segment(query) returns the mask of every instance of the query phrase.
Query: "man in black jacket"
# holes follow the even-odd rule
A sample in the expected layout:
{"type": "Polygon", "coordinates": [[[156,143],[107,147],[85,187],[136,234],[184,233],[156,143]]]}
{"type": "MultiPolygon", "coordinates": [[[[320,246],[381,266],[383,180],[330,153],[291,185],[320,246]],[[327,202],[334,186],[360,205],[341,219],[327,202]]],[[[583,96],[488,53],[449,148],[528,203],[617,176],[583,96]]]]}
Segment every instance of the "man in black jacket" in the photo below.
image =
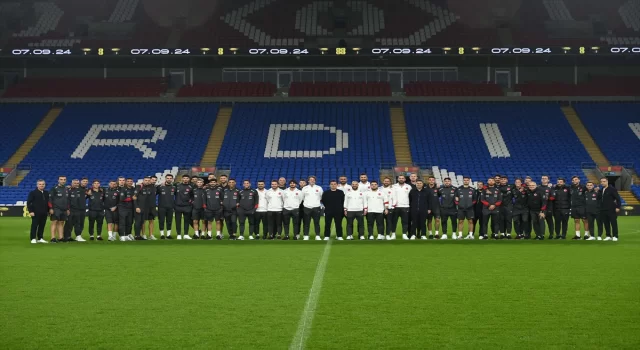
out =
{"type": "Polygon", "coordinates": [[[254,215],[257,208],[259,199],[257,191],[251,188],[251,184],[250,180],[243,180],[243,189],[240,193],[239,205],[237,209],[237,212],[239,224],[239,235],[244,238],[245,222],[248,221],[249,231],[249,238],[254,239],[253,235],[255,230],[254,219],[254,215]]]}
{"type": "MultiPolygon", "coordinates": [[[[46,223],[49,199],[49,192],[45,190],[45,181],[41,179],[37,181],[37,188],[29,193],[27,201],[27,209],[32,220],[30,234],[31,243],[49,243],[43,239],[43,234],[46,223]]],[[[52,233],[52,242],[56,242],[55,237],[52,233]]]]}
{"type": "Polygon", "coordinates": [[[438,195],[441,199],[441,204],[440,208],[441,214],[441,222],[442,234],[441,239],[448,239],[447,233],[448,221],[451,220],[452,238],[456,240],[456,220],[457,216],[456,195],[456,187],[452,186],[452,182],[450,178],[446,177],[443,186],[438,191],[438,195]]]}
{"type": "Polygon", "coordinates": [[[500,184],[496,187],[501,191],[502,195],[502,204],[500,208],[499,223],[499,229],[501,238],[511,239],[512,238],[511,234],[512,230],[513,214],[514,207],[513,206],[513,195],[514,185],[508,183],[509,178],[505,175],[501,175],[500,184]]]}
{"type": "Polygon", "coordinates": [[[181,239],[190,240],[189,229],[192,223],[191,215],[192,211],[193,191],[190,182],[190,175],[182,175],[182,182],[176,186],[175,203],[175,211],[176,223],[177,239],[181,239]],[[182,232],[183,228],[185,232],[182,232]]]}
{"type": "Polygon", "coordinates": [[[82,236],[84,225],[86,209],[86,190],[80,187],[80,181],[77,179],[72,180],[72,185],[69,191],[70,214],[69,219],[65,224],[64,231],[65,237],[65,241],[70,242],[74,241],[81,242],[85,242],[82,236]],[[72,231],[74,231],[76,236],[75,241],[72,237],[72,231]]]}
{"type": "Polygon", "coordinates": [[[500,207],[502,203],[502,193],[495,185],[495,179],[489,178],[487,182],[487,188],[481,192],[480,200],[483,205],[483,226],[482,230],[484,234],[479,237],[479,239],[488,239],[487,232],[488,234],[488,226],[489,220],[491,220],[492,234],[492,239],[499,239],[498,230],[499,232],[499,219],[500,207]]]}
{"type": "Polygon", "coordinates": [[[171,229],[173,221],[174,209],[174,205],[176,190],[175,184],[173,182],[174,178],[172,174],[167,174],[165,177],[165,183],[156,188],[156,193],[158,197],[158,216],[161,239],[165,239],[165,222],[166,224],[166,239],[172,239],[171,233],[171,229]]]}
{"type": "MultiPolygon", "coordinates": [[[[135,240],[146,240],[146,235],[143,235],[149,212],[151,211],[150,205],[150,197],[155,198],[156,191],[154,187],[149,186],[151,181],[150,176],[145,176],[142,183],[136,187],[134,198],[135,214],[135,240]]],[[[154,236],[153,240],[155,240],[154,236]]]]}
{"type": "Polygon", "coordinates": [[[105,216],[104,200],[105,196],[104,191],[100,187],[100,183],[98,180],[94,180],[91,188],[87,190],[88,204],[89,228],[90,240],[94,240],[94,229],[97,225],[97,240],[101,241],[103,240],[101,236],[102,228],[105,216]]]}
{"type": "MultiPolygon", "coordinates": [[[[585,225],[585,233],[584,240],[596,240],[596,236],[601,241],[600,235],[602,234],[601,230],[598,235],[596,232],[596,228],[595,224],[599,211],[598,191],[596,191],[594,183],[589,181],[586,185],[585,198],[585,216],[587,219],[587,225],[585,225]],[[593,235],[589,234],[592,229],[593,235]]],[[[598,219],[599,226],[602,226],[598,219]]]]}
{"type": "Polygon", "coordinates": [[[410,209],[412,221],[412,232],[409,233],[411,240],[420,239],[426,239],[426,223],[428,215],[432,213],[430,207],[433,202],[434,193],[432,188],[424,188],[424,184],[422,180],[416,180],[416,188],[411,190],[409,194],[410,209]]]}
{"type": "Polygon", "coordinates": [[[572,238],[575,240],[580,240],[580,221],[581,219],[585,229],[585,236],[589,229],[588,222],[585,209],[586,201],[586,188],[580,184],[580,178],[577,176],[572,176],[572,185],[570,186],[571,200],[571,216],[574,220],[576,235],[572,238]]]}
{"type": "Polygon", "coordinates": [[[135,192],[134,184],[132,178],[127,178],[125,183],[121,182],[119,177],[119,184],[123,184],[118,187],[119,194],[118,209],[117,207],[119,223],[118,226],[120,241],[133,241],[134,237],[131,235],[133,222],[133,216],[134,212],[133,208],[135,192]]]}
{"type": "Polygon", "coordinates": [[[527,206],[527,188],[522,183],[522,179],[516,179],[514,187],[512,190],[512,195],[514,199],[513,210],[513,222],[516,233],[516,239],[524,239],[526,232],[531,232],[529,217],[529,210],[527,206]]]}
{"type": "Polygon", "coordinates": [[[51,217],[51,228],[52,242],[65,241],[64,240],[64,225],[67,220],[70,213],[69,208],[69,189],[65,186],[67,180],[66,176],[59,176],[58,183],[50,192],[48,208],[49,206],[49,213],[51,217]],[[56,236],[57,231],[57,238],[53,241],[56,236]]]}
{"type": "Polygon", "coordinates": [[[458,208],[457,219],[458,217],[458,237],[456,237],[455,232],[452,238],[455,239],[462,239],[462,233],[465,219],[468,221],[468,234],[465,239],[473,239],[474,233],[473,221],[474,217],[474,208],[477,202],[477,191],[470,186],[470,178],[466,176],[463,179],[463,186],[457,188],[456,193],[456,204],[458,208]]]}
{"type": "Polygon", "coordinates": [[[571,194],[569,186],[566,185],[564,178],[558,178],[557,183],[554,189],[555,196],[554,209],[554,217],[555,225],[556,239],[566,239],[566,235],[568,230],[568,223],[570,214],[571,200],[571,194]]]}
{"type": "MultiPolygon", "coordinates": [[[[548,202],[547,193],[548,188],[545,186],[538,187],[536,183],[531,180],[528,185],[529,190],[527,193],[527,207],[529,210],[531,225],[536,235],[536,240],[544,240],[545,215],[546,216],[548,202]]],[[[531,239],[531,232],[529,229],[525,234],[525,239],[531,239]]]]}
{"type": "Polygon", "coordinates": [[[119,199],[119,191],[115,180],[111,180],[109,183],[109,187],[104,191],[104,200],[105,216],[107,224],[108,236],[108,241],[115,241],[118,230],[119,219],[117,210],[119,199]]]}
{"type": "MultiPolygon", "coordinates": [[[[236,240],[237,224],[237,209],[239,205],[240,195],[240,190],[236,188],[236,179],[229,179],[228,184],[228,188],[224,192],[223,202],[222,205],[224,214],[225,224],[226,225],[230,240],[236,240]]],[[[244,241],[244,236],[239,239],[244,241]]]]}
{"type": "Polygon", "coordinates": [[[616,188],[609,186],[608,178],[604,177],[600,179],[601,188],[598,192],[598,201],[600,205],[598,226],[599,226],[599,235],[601,236],[603,231],[600,227],[603,224],[606,235],[605,241],[618,241],[618,233],[617,214],[619,213],[621,204],[621,199],[616,188]]]}
{"type": "Polygon", "coordinates": [[[338,190],[338,185],[336,180],[330,180],[330,190],[322,193],[321,201],[325,208],[325,220],[324,237],[330,237],[332,220],[335,224],[335,228],[337,240],[343,240],[342,222],[344,217],[344,212],[343,208],[345,195],[343,191],[338,190]]]}

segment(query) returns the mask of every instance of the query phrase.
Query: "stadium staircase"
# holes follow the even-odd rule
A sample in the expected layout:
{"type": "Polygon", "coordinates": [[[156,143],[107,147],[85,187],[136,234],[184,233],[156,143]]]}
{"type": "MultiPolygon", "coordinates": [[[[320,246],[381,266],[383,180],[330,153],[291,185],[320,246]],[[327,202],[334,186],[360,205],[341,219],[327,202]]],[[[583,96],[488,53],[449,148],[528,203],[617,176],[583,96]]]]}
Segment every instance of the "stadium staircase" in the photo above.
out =
{"type": "Polygon", "coordinates": [[[391,125],[394,149],[396,157],[396,163],[402,165],[412,165],[413,163],[408,138],[404,112],[403,107],[391,107],[390,112],[391,125]]]}
{"type": "Polygon", "coordinates": [[[203,156],[200,165],[204,167],[214,167],[221,149],[225,134],[227,130],[232,112],[232,107],[223,107],[219,109],[218,114],[211,133],[203,156]]]}
{"type": "MultiPolygon", "coordinates": [[[[571,106],[564,106],[561,108],[570,125],[590,156],[597,166],[609,166],[609,162],[599,147],[595,142],[591,135],[582,122],[574,108],[571,106]]],[[[598,179],[594,172],[587,170],[583,170],[584,173],[588,180],[598,184],[598,179]]]]}
{"type": "MultiPolygon", "coordinates": [[[[41,138],[52,124],[53,124],[62,111],[61,107],[55,107],[50,110],[29,136],[24,142],[5,164],[4,167],[11,167],[21,163],[27,155],[41,138]]],[[[19,170],[11,183],[11,186],[18,186],[22,180],[26,177],[30,170],[19,170]]]]}

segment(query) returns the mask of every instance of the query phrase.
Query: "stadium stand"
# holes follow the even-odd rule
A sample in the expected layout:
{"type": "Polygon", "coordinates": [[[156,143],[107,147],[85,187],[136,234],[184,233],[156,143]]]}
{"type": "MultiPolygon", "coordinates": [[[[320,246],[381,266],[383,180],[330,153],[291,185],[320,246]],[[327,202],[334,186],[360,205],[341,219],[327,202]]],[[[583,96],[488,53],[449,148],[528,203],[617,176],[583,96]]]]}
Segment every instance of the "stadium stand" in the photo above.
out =
{"type": "MultiPolygon", "coordinates": [[[[85,176],[91,179],[99,179],[104,183],[119,176],[132,176],[136,181],[147,175],[156,175],[161,177],[167,173],[177,173],[178,167],[198,164],[206,146],[209,134],[215,121],[218,109],[218,104],[184,104],[180,103],[154,104],[76,104],[67,106],[62,113],[21,164],[31,166],[31,171],[18,187],[0,187],[0,203],[11,204],[25,200],[28,191],[32,189],[37,179],[41,178],[46,180],[48,188],[57,182],[57,175],[66,175],[69,180],[85,176]]],[[[39,105],[33,109],[42,109],[39,105]]]]}
{"type": "Polygon", "coordinates": [[[503,96],[502,88],[499,85],[491,83],[477,84],[466,82],[412,82],[404,85],[404,89],[407,96],[503,96]]]}
{"type": "Polygon", "coordinates": [[[577,84],[554,82],[547,83],[531,82],[517,85],[515,90],[521,92],[523,96],[636,96],[640,95],[640,77],[630,76],[628,77],[594,77],[588,82],[577,84]]]}
{"type": "Polygon", "coordinates": [[[0,165],[14,166],[18,164],[5,164],[13,154],[27,138],[42,119],[49,109],[49,105],[13,104],[0,104],[0,120],[2,120],[2,125],[0,128],[0,165]]]}
{"type": "Polygon", "coordinates": [[[157,96],[166,91],[167,87],[166,79],[162,78],[109,78],[105,79],[97,78],[27,78],[8,88],[3,97],[9,98],[18,97],[152,97],[157,96]]]}
{"type": "Polygon", "coordinates": [[[235,104],[232,115],[217,162],[218,168],[231,167],[233,176],[238,180],[247,178],[252,180],[263,179],[267,181],[283,176],[289,179],[298,179],[316,174],[319,184],[326,188],[329,180],[334,179],[343,174],[352,179],[357,177],[361,172],[367,172],[371,178],[377,178],[381,164],[393,164],[395,161],[389,115],[389,108],[387,104],[318,103],[274,104],[235,104]]]}
{"type": "Polygon", "coordinates": [[[185,86],[180,89],[177,94],[178,97],[263,97],[267,97],[272,96],[276,93],[277,89],[275,85],[271,83],[255,82],[220,82],[218,83],[197,83],[192,86],[185,86]]]}
{"type": "Polygon", "coordinates": [[[292,82],[289,91],[289,96],[293,97],[300,96],[391,96],[391,88],[388,82],[318,82],[314,83],[302,82],[292,82]]]}
{"type": "Polygon", "coordinates": [[[590,161],[590,157],[571,128],[558,106],[554,104],[524,104],[508,103],[494,104],[472,103],[443,103],[425,104],[405,104],[405,114],[413,161],[423,167],[431,168],[438,182],[448,175],[456,183],[461,183],[461,176],[469,176],[474,180],[484,180],[496,174],[505,174],[512,180],[518,177],[531,176],[537,180],[544,174],[548,174],[553,182],[560,176],[570,178],[574,174],[587,181],[581,170],[581,162],[590,161]]]}

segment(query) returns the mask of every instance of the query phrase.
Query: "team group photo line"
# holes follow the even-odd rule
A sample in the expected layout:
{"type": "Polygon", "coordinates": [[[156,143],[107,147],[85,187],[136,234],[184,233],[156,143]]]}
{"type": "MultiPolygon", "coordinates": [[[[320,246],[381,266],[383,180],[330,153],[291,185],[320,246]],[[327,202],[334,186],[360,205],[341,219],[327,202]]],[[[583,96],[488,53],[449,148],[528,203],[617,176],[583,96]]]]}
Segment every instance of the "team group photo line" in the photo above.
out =
{"type": "Polygon", "coordinates": [[[316,184],[315,175],[299,181],[282,178],[268,182],[258,180],[255,188],[250,180],[243,180],[241,187],[227,175],[200,177],[183,175],[174,181],[174,176],[168,173],[160,185],[156,176],[146,176],[141,184],[135,184],[132,178],[119,177],[103,187],[99,180],[75,179],[68,186],[66,176],[59,176],[57,184],[47,192],[45,180],[37,180],[37,188],[28,194],[27,209],[32,220],[30,235],[31,243],[86,242],[82,236],[87,215],[89,226],[89,240],[102,240],[103,225],[106,220],[109,241],[155,240],[154,227],[157,219],[161,239],[173,239],[171,227],[175,216],[176,240],[222,239],[225,225],[230,240],[244,240],[247,225],[249,239],[309,240],[312,221],[316,240],[330,240],[333,222],[336,240],[344,240],[342,224],[346,217],[346,240],[353,240],[355,229],[360,240],[396,240],[396,227],[400,221],[403,240],[428,239],[475,239],[475,230],[479,231],[478,239],[486,240],[491,229],[491,239],[513,239],[530,239],[543,240],[548,229],[548,239],[566,239],[570,217],[575,221],[575,235],[572,239],[618,241],[617,215],[620,211],[621,199],[616,189],[603,177],[598,185],[588,181],[584,186],[576,175],[569,186],[562,177],[551,185],[548,176],[542,176],[539,185],[529,177],[515,179],[512,185],[506,176],[497,175],[472,187],[470,177],[463,177],[463,186],[453,187],[449,177],[439,186],[434,177],[429,177],[426,183],[415,174],[399,175],[394,185],[388,176],[379,183],[364,174],[349,183],[346,175],[330,181],[328,191],[316,184]],[[42,237],[49,217],[51,238],[48,242],[42,237]],[[322,215],[325,222],[323,233],[319,227],[322,215]]]}

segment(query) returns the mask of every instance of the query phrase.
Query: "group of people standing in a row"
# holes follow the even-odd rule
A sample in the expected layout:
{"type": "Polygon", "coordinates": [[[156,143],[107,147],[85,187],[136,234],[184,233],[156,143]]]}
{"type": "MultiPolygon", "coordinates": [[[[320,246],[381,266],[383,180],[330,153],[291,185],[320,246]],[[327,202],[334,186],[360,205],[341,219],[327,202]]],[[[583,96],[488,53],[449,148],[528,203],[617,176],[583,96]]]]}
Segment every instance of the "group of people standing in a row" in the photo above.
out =
{"type": "Polygon", "coordinates": [[[437,185],[434,177],[429,177],[426,184],[414,173],[407,178],[401,174],[394,185],[389,177],[380,184],[364,175],[348,184],[346,176],[330,181],[327,192],[318,186],[314,176],[298,181],[281,178],[271,181],[267,190],[265,181],[259,180],[255,189],[250,180],[243,180],[242,188],[238,188],[235,180],[221,174],[219,181],[211,174],[207,179],[182,175],[180,183],[174,183],[172,174],[166,175],[164,183],[158,185],[156,176],[145,177],[141,184],[134,185],[133,179],[121,177],[110,182],[105,189],[97,179],[89,186],[88,179],[75,180],[67,187],[65,176],[59,176],[57,186],[46,192],[44,180],[37,181],[37,188],[28,195],[27,206],[32,220],[31,243],[48,243],[42,238],[47,217],[51,219],[51,242],[82,241],[85,217],[89,217],[89,240],[102,240],[103,221],[107,220],[108,240],[154,240],[154,222],[159,219],[160,239],[172,239],[172,224],[175,216],[177,239],[214,239],[223,239],[223,227],[227,226],[228,238],[244,240],[247,225],[249,239],[309,239],[312,220],[317,240],[330,239],[333,223],[337,240],[343,240],[342,221],[346,218],[346,239],[353,239],[356,228],[359,239],[393,240],[400,221],[403,239],[449,239],[448,222],[451,221],[451,239],[475,239],[475,228],[479,226],[479,239],[489,239],[488,232],[490,226],[493,239],[511,239],[512,227],[517,239],[530,239],[533,230],[536,239],[544,239],[547,225],[550,239],[566,239],[569,217],[575,219],[576,233],[574,239],[581,239],[581,222],[585,230],[584,240],[599,240],[606,230],[606,240],[618,240],[617,217],[621,201],[616,189],[610,186],[606,178],[601,179],[600,190],[590,181],[583,187],[578,177],[573,177],[571,186],[560,178],[555,186],[550,185],[548,176],[543,176],[539,186],[529,178],[517,179],[511,184],[506,176],[498,175],[472,187],[470,178],[464,177],[462,186],[455,188],[447,177],[441,187],[437,185]],[[325,215],[324,233],[320,233],[320,216],[325,215]],[[595,231],[595,221],[599,226],[598,235],[591,235],[591,230],[595,231]],[[467,224],[467,234],[463,237],[465,220],[467,224]],[[188,233],[192,226],[193,236],[188,233]]]}

